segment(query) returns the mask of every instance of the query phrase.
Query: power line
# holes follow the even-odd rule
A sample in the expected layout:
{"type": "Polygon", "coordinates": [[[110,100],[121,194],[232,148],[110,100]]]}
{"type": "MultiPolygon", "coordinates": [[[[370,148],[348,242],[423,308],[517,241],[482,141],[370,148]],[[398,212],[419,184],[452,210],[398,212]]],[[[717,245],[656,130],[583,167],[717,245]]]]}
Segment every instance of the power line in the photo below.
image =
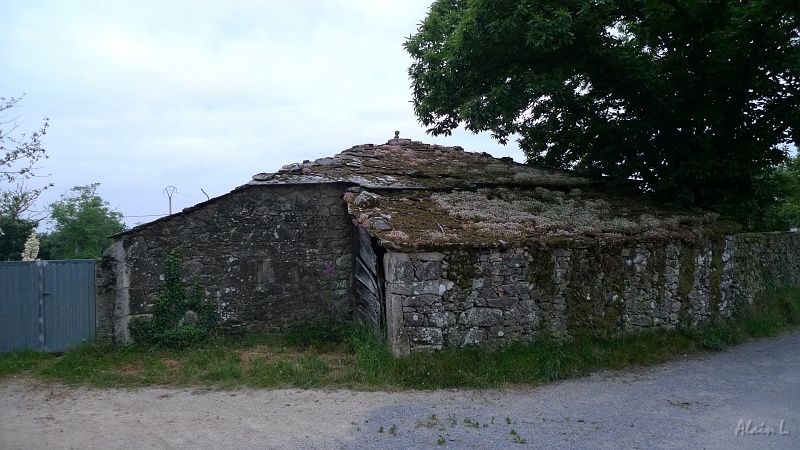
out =
{"type": "MultiPolygon", "coordinates": [[[[116,196],[121,195],[134,195],[138,196],[145,195],[164,195],[164,190],[152,189],[138,189],[132,188],[130,189],[107,189],[97,190],[96,193],[101,196],[108,195],[116,196]]],[[[175,191],[174,194],[178,195],[199,201],[206,201],[211,197],[204,199],[185,194],[181,192],[175,191]]],[[[64,193],[68,193],[67,188],[64,193]]]]}
{"type": "Polygon", "coordinates": [[[181,193],[176,191],[175,194],[190,198],[196,200],[201,201],[205,201],[202,199],[198,198],[181,193]]]}
{"type": "Polygon", "coordinates": [[[168,215],[166,214],[155,214],[153,215],[138,215],[122,216],[125,218],[132,218],[151,217],[164,217],[168,215]]]}
{"type": "MultiPolygon", "coordinates": [[[[162,214],[140,215],[125,215],[123,214],[122,218],[132,218],[153,217],[164,217],[168,215],[169,214],[162,214]]],[[[49,216],[38,219],[40,221],[44,221],[51,222],[57,220],[49,216]]]]}

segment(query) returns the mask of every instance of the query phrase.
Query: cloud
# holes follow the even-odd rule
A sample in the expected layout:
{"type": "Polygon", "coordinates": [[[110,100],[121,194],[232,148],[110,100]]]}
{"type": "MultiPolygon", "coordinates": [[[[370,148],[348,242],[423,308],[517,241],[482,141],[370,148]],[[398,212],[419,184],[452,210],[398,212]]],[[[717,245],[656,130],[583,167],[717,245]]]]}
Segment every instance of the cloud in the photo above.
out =
{"type": "MultiPolygon", "coordinates": [[[[401,45],[427,13],[429,0],[372,0],[170,1],[34,0],[4,4],[4,39],[0,44],[0,57],[4,62],[4,97],[28,92],[21,111],[28,125],[35,126],[42,117],[50,117],[52,127],[44,141],[52,158],[45,165],[57,187],[44,201],[53,201],[69,187],[99,182],[110,201],[128,216],[146,215],[161,208],[161,191],[168,185],[177,186],[180,193],[203,199],[200,188],[218,196],[246,182],[253,173],[276,170],[283,164],[331,155],[356,144],[385,142],[399,129],[404,137],[511,155],[521,160],[518,150],[499,147],[484,136],[475,137],[463,131],[448,139],[427,137],[413,115],[407,71],[410,60],[401,45]]],[[[187,206],[197,200],[179,197],[175,199],[187,206]]]]}

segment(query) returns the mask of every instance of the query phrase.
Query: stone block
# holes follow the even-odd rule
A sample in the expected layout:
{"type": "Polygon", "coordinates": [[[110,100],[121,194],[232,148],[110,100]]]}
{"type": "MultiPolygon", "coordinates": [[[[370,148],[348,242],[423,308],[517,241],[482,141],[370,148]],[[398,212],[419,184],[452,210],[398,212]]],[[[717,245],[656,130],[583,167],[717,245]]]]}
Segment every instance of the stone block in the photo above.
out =
{"type": "Polygon", "coordinates": [[[494,327],[490,327],[488,331],[487,335],[493,338],[499,338],[501,339],[505,337],[507,333],[506,332],[503,326],[496,326],[494,327]]]}
{"type": "Polygon", "coordinates": [[[428,307],[434,304],[438,300],[442,298],[437,295],[424,294],[422,295],[413,295],[406,297],[404,302],[404,306],[417,307],[428,307]]]}
{"type": "Polygon", "coordinates": [[[438,262],[442,262],[444,259],[444,254],[437,252],[426,252],[422,253],[410,253],[409,255],[411,259],[422,261],[438,262]]]}
{"type": "Polygon", "coordinates": [[[429,325],[437,327],[443,329],[449,328],[455,326],[457,321],[456,313],[448,312],[434,312],[429,314],[429,325]]]}
{"type": "Polygon", "coordinates": [[[485,342],[487,338],[485,330],[478,328],[471,328],[464,334],[461,340],[460,346],[475,345],[485,342]]]}
{"type": "Polygon", "coordinates": [[[407,327],[420,327],[425,325],[425,317],[423,314],[416,312],[412,313],[404,313],[404,325],[407,327]]]}
{"type": "Polygon", "coordinates": [[[421,281],[437,280],[442,278],[442,265],[441,261],[424,261],[414,265],[415,274],[417,279],[421,281]]]}
{"type": "Polygon", "coordinates": [[[515,306],[519,303],[519,299],[516,297],[501,297],[503,298],[491,299],[486,299],[486,306],[493,308],[498,308],[507,309],[511,308],[515,306]]]}
{"type": "Polygon", "coordinates": [[[498,293],[496,289],[490,285],[486,286],[479,291],[479,297],[483,299],[489,299],[498,298],[498,293]]]}
{"type": "Polygon", "coordinates": [[[442,295],[447,289],[447,284],[443,283],[438,280],[430,281],[414,282],[410,283],[410,289],[412,295],[424,295],[428,294],[437,295],[442,295]]]}
{"type": "Polygon", "coordinates": [[[407,334],[412,346],[422,345],[435,346],[441,346],[444,342],[442,330],[438,328],[426,327],[412,327],[407,329],[407,334]]]}
{"type": "Polygon", "coordinates": [[[648,327],[653,326],[654,322],[654,318],[650,316],[644,315],[638,315],[631,320],[631,324],[641,327],[648,327]]]}
{"type": "Polygon", "coordinates": [[[476,308],[478,307],[469,309],[466,313],[466,325],[473,327],[490,326],[499,325],[503,323],[503,313],[501,310],[494,308],[476,308]]]}
{"type": "Polygon", "coordinates": [[[498,289],[501,289],[508,295],[516,296],[517,295],[530,293],[532,287],[530,283],[524,282],[515,283],[503,285],[498,289]]]}
{"type": "Polygon", "coordinates": [[[392,284],[397,284],[410,283],[414,281],[414,267],[408,254],[396,252],[388,252],[384,257],[385,274],[387,283],[392,284]]]}

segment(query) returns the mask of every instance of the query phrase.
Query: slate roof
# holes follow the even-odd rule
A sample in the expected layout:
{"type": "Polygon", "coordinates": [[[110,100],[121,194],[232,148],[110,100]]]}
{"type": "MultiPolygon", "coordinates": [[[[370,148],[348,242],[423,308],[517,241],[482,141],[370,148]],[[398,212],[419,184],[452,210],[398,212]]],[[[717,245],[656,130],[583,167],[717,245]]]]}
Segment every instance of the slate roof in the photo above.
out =
{"type": "MultiPolygon", "coordinates": [[[[692,239],[709,232],[736,231],[736,224],[718,222],[715,213],[668,209],[651,204],[639,198],[616,198],[603,193],[600,182],[575,176],[565,171],[548,170],[514,162],[511,158],[495,158],[487,153],[468,152],[457,146],[431,145],[396,137],[381,145],[365,144],[352,147],[333,156],[284,166],[277,173],[260,173],[253,176],[251,181],[227,194],[185,209],[180,214],[199,209],[241,190],[261,186],[319,184],[335,183],[350,187],[342,194],[354,223],[364,227],[387,248],[402,250],[418,250],[465,246],[489,247],[517,245],[521,242],[567,240],[573,245],[580,241],[588,245],[622,239],[671,238],[692,239]]],[[[116,235],[123,235],[173,216],[168,216],[116,235]]]]}
{"type": "Polygon", "coordinates": [[[522,187],[540,186],[555,187],[574,187],[587,186],[596,183],[588,179],[572,176],[566,172],[543,169],[524,164],[515,163],[511,158],[496,159],[487,153],[471,153],[458,146],[449,147],[396,138],[383,145],[364,144],[352,147],[334,156],[285,166],[276,173],[258,173],[248,185],[290,184],[344,182],[355,184],[367,189],[471,189],[481,186],[495,186],[499,185],[522,187]]]}
{"type": "Polygon", "coordinates": [[[670,238],[693,239],[711,230],[719,231],[716,213],[672,210],[651,204],[639,198],[614,198],[595,189],[600,183],[562,171],[550,170],[513,162],[510,158],[495,158],[488,154],[467,152],[463,148],[432,145],[397,137],[382,145],[365,144],[352,147],[334,156],[285,166],[276,173],[262,173],[255,175],[248,185],[327,183],[346,183],[354,185],[343,195],[354,222],[364,227],[386,247],[401,250],[420,250],[464,246],[490,247],[515,245],[527,241],[548,241],[568,239],[572,245],[582,242],[587,245],[630,238],[670,238]]]}

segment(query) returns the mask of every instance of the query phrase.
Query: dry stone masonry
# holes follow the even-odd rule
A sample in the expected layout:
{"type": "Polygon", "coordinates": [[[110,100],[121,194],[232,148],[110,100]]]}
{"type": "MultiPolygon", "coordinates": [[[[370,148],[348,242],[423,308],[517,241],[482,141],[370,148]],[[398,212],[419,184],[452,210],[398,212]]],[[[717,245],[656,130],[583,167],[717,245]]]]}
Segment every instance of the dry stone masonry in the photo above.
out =
{"type": "Polygon", "coordinates": [[[588,335],[608,336],[658,328],[696,327],[732,314],[734,310],[751,304],[755,293],[765,288],[800,283],[800,235],[793,233],[727,235],[690,242],[653,241],[587,245],[587,240],[580,241],[581,245],[562,243],[566,248],[542,245],[496,249],[451,250],[417,253],[390,252],[385,256],[387,305],[393,319],[387,326],[394,354],[401,355],[411,352],[477,344],[495,347],[513,341],[531,341],[538,338],[568,339],[588,335]]]}
{"type": "Polygon", "coordinates": [[[102,293],[115,307],[112,321],[116,340],[127,343],[127,325],[132,318],[147,317],[163,283],[161,274],[167,253],[174,248],[181,261],[184,280],[189,286],[199,281],[206,296],[216,304],[223,319],[223,326],[230,331],[278,331],[293,325],[311,325],[347,319],[351,316],[351,276],[353,269],[353,227],[342,199],[342,186],[334,184],[312,184],[262,187],[256,186],[235,191],[227,196],[212,200],[183,213],[168,217],[122,235],[116,245],[109,249],[101,262],[101,276],[114,286],[113,292],[102,293]]]}

